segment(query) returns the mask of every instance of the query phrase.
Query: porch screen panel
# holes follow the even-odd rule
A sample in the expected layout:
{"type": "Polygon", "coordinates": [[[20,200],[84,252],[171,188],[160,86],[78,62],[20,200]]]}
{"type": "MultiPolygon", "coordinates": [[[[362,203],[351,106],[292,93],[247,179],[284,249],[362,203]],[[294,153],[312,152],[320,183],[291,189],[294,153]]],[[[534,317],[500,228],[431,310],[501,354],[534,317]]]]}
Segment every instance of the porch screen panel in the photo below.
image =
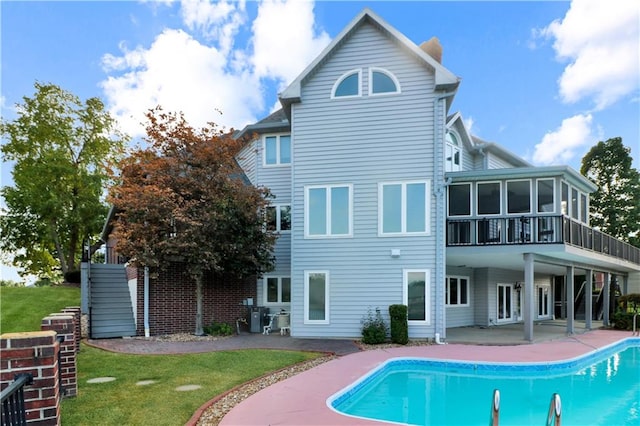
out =
{"type": "Polygon", "coordinates": [[[501,213],[500,205],[500,200],[501,196],[500,191],[500,183],[496,182],[492,183],[477,183],[477,215],[496,215],[501,213]]]}
{"type": "Polygon", "coordinates": [[[554,181],[551,179],[546,179],[542,180],[537,180],[537,210],[539,213],[550,212],[554,212],[554,187],[553,189],[554,181]]]}
{"type": "Polygon", "coordinates": [[[470,198],[471,188],[470,184],[465,184],[461,185],[452,185],[448,187],[449,191],[449,216],[469,216],[471,213],[471,207],[470,198]]]}
{"type": "Polygon", "coordinates": [[[530,181],[507,181],[507,201],[508,213],[512,214],[525,213],[531,213],[531,188],[530,181]]]}

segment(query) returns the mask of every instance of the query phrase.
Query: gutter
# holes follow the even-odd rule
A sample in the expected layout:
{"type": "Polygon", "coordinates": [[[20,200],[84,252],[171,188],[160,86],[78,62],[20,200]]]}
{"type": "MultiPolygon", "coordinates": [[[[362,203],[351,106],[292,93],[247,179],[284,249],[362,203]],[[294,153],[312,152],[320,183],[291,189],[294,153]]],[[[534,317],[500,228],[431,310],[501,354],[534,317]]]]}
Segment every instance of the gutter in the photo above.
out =
{"type": "Polygon", "coordinates": [[[143,312],[144,320],[144,327],[145,337],[150,337],[149,316],[149,271],[146,265],[144,268],[144,287],[143,291],[144,297],[144,314],[143,312]]]}

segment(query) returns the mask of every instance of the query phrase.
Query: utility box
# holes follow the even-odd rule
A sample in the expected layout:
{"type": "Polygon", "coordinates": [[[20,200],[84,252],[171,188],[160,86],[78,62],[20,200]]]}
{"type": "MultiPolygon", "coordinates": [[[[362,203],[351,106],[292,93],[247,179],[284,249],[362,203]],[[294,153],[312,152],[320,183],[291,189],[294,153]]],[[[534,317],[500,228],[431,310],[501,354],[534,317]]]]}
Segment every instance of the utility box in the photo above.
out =
{"type": "Polygon", "coordinates": [[[250,309],[250,313],[249,317],[250,321],[250,332],[255,333],[263,333],[263,327],[267,324],[266,319],[269,312],[269,308],[256,306],[252,306],[250,309]]]}

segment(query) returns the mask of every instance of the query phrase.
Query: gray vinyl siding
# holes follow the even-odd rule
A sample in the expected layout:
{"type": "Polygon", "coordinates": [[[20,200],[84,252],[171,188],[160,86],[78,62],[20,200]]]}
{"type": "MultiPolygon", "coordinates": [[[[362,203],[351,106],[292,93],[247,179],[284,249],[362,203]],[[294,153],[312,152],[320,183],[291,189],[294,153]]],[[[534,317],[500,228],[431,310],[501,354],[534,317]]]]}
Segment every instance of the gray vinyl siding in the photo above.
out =
{"type": "Polygon", "coordinates": [[[462,170],[464,171],[473,170],[476,168],[475,161],[475,156],[470,152],[469,151],[466,145],[463,145],[463,147],[461,151],[462,153],[462,170]]]}
{"type": "MultiPolygon", "coordinates": [[[[431,236],[378,237],[378,183],[392,181],[429,180],[433,190],[433,143],[434,121],[433,74],[367,23],[362,27],[303,85],[301,103],[292,105],[293,156],[294,160],[293,181],[292,290],[292,336],[353,338],[361,336],[361,321],[369,309],[379,308],[388,321],[388,305],[403,302],[403,269],[428,269],[430,273],[430,312],[433,317],[435,310],[434,298],[435,244],[434,236],[435,200],[431,197],[431,236]],[[306,185],[353,184],[353,238],[304,239],[304,189],[306,185]],[[329,325],[304,324],[304,271],[328,271],[330,275],[329,325]],[[393,73],[400,81],[402,94],[368,97],[368,67],[381,67],[393,73]],[[362,67],[363,97],[350,99],[330,99],[332,85],[344,72],[362,67]],[[398,258],[391,258],[391,249],[401,250],[398,258]]],[[[410,337],[433,337],[434,321],[428,326],[410,326],[410,337]]]]}
{"type": "Polygon", "coordinates": [[[446,306],[446,328],[455,327],[470,326],[475,324],[474,319],[474,311],[475,289],[473,273],[473,269],[469,268],[451,267],[447,267],[446,275],[449,276],[466,277],[468,280],[468,296],[469,306],[456,306],[452,305],[446,306]]]}
{"type": "Polygon", "coordinates": [[[505,159],[495,155],[494,153],[487,153],[487,161],[488,169],[492,169],[511,168],[515,167],[514,165],[505,159]]]}
{"type": "Polygon", "coordinates": [[[238,163],[251,183],[254,185],[258,185],[256,173],[257,169],[257,156],[255,151],[256,149],[256,140],[246,144],[236,156],[236,159],[238,163]]]}

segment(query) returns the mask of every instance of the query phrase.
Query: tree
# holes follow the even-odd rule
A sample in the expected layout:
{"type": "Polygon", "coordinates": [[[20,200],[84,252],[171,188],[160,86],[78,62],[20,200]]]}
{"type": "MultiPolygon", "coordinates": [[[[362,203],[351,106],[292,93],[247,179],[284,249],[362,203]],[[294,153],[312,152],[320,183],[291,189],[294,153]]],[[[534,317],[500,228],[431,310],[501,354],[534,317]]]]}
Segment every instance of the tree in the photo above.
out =
{"type": "Polygon", "coordinates": [[[115,129],[115,121],[105,110],[101,100],[94,97],[83,102],[76,96],[55,85],[35,82],[35,95],[23,98],[24,102],[17,105],[17,119],[0,122],[0,132],[6,140],[1,149],[3,161],[15,162],[12,174],[14,185],[4,187],[0,190],[7,207],[0,217],[0,250],[13,255],[12,263],[24,274],[33,274],[42,277],[52,277],[56,274],[77,270],[83,247],[83,241],[97,236],[101,231],[107,211],[104,198],[112,164],[121,155],[126,138],[115,129]]]}
{"type": "Polygon", "coordinates": [[[634,245],[640,247],[640,173],[632,167],[632,161],[629,148],[624,146],[620,137],[615,137],[603,142],[598,142],[582,159],[581,173],[590,179],[598,186],[598,190],[590,197],[591,215],[591,225],[611,235],[634,245]]]}
{"type": "Polygon", "coordinates": [[[243,173],[234,159],[243,141],[234,139],[230,133],[225,133],[212,123],[199,130],[190,127],[182,114],[165,113],[159,108],[147,112],[148,124],[146,128],[148,148],[138,149],[122,162],[120,183],[112,188],[110,199],[117,211],[114,228],[118,252],[131,258],[140,266],[164,269],[172,262],[181,262],[196,285],[196,335],[203,335],[202,312],[202,290],[204,274],[229,275],[242,279],[260,274],[272,269],[274,260],[272,252],[276,236],[264,226],[264,213],[271,197],[268,189],[255,187],[243,180],[243,173]]]}

